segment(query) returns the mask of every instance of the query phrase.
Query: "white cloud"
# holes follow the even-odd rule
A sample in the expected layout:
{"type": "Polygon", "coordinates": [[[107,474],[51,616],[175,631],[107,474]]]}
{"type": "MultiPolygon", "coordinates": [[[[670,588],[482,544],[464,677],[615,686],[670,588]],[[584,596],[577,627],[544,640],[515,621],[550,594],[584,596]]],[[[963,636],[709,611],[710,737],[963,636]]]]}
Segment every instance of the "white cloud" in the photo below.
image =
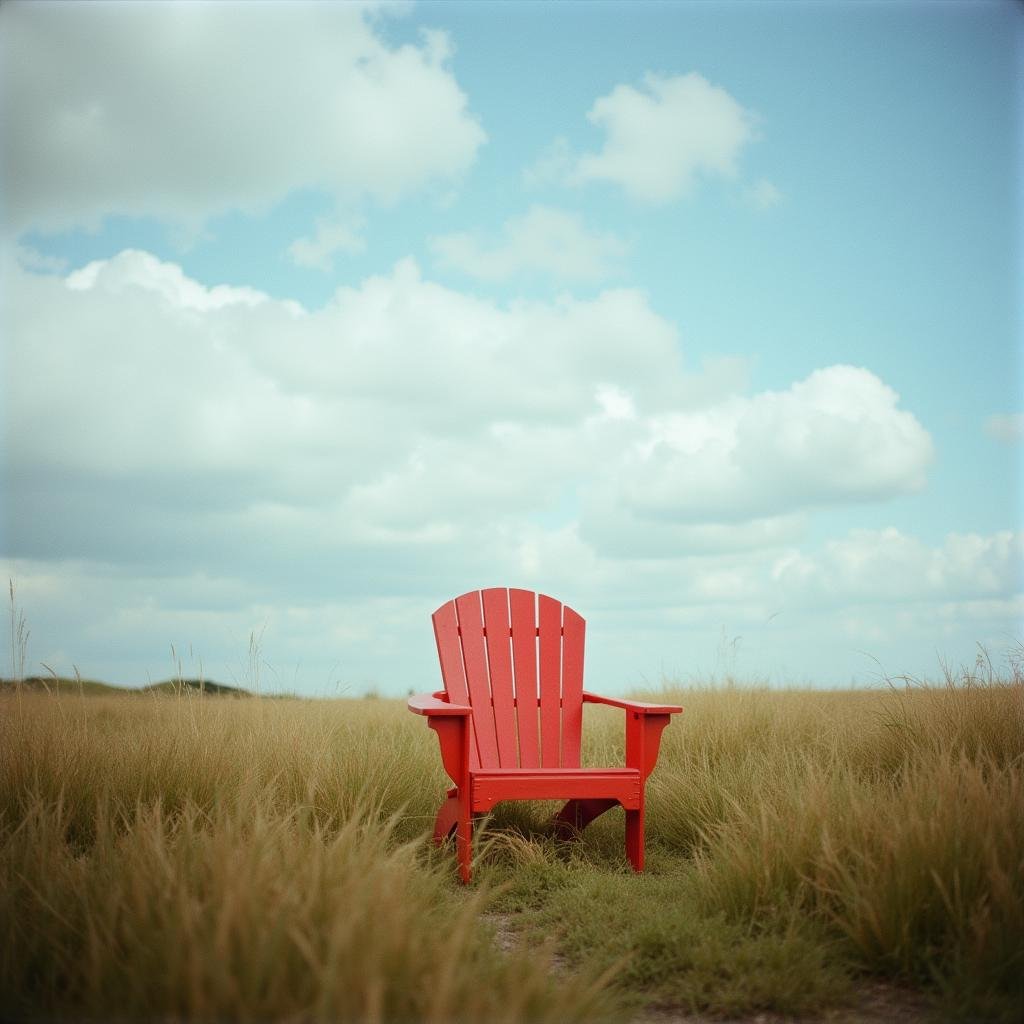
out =
{"type": "Polygon", "coordinates": [[[449,234],[431,239],[431,246],[440,264],[483,280],[500,281],[519,274],[544,273],[563,280],[593,282],[607,277],[625,254],[627,245],[615,236],[590,231],[578,215],[536,204],[524,216],[508,220],[504,225],[502,242],[493,246],[483,246],[475,235],[468,233],[449,234]]]}
{"type": "MultiPolygon", "coordinates": [[[[147,252],[136,250],[125,250],[116,259],[94,261],[68,275],[66,279],[67,288],[73,291],[93,291],[99,284],[106,293],[115,295],[140,290],[156,293],[163,297],[169,307],[200,312],[208,312],[235,305],[254,307],[266,302],[268,298],[265,294],[248,287],[236,287],[221,285],[208,288],[187,277],[177,265],[161,261],[147,252]]],[[[289,304],[292,311],[298,311],[296,304],[289,304]]]]}
{"type": "MultiPolygon", "coordinates": [[[[382,525],[437,505],[439,520],[470,518],[507,500],[519,509],[556,485],[558,472],[572,468],[577,425],[598,411],[595,390],[610,381],[630,390],[649,407],[672,405],[675,386],[693,387],[683,376],[675,331],[634,290],[608,290],[589,302],[562,300],[502,308],[423,281],[413,262],[400,263],[390,276],[370,278],[359,288],[342,289],[326,308],[311,314],[247,288],[206,288],[146,253],[128,251],[77,271],[65,281],[8,268],[8,366],[13,386],[6,407],[12,468],[25,485],[21,498],[42,503],[19,513],[17,532],[45,538],[40,509],[74,483],[89,491],[88,501],[110,506],[113,515],[64,524],[75,534],[94,528],[84,547],[102,542],[112,550],[141,525],[116,526],[142,498],[161,505],[171,493],[183,495],[181,508],[162,507],[148,525],[188,521],[191,507],[257,510],[258,503],[323,509],[319,529],[349,506],[368,509],[389,479],[399,480],[396,502],[379,512],[382,525]],[[532,474],[540,490],[532,495],[510,483],[514,466],[532,474]],[[421,480],[416,466],[425,462],[430,472],[421,480]],[[40,419],[41,407],[61,412],[40,419]]],[[[50,540],[64,554],[73,542],[56,532],[50,540]]]]}
{"type": "Polygon", "coordinates": [[[345,529],[341,517],[319,524],[325,535],[310,547],[298,529],[289,553],[296,563],[290,579],[277,563],[282,536],[255,535],[257,571],[239,576],[237,565],[196,570],[188,559],[166,567],[118,566],[95,561],[16,559],[5,564],[31,627],[29,668],[45,662],[59,671],[137,683],[172,675],[169,643],[186,655],[185,674],[202,660],[206,677],[246,685],[249,633],[262,634],[263,686],[332,695],[375,687],[392,694],[434,687],[437,676],[428,612],[454,594],[488,583],[513,583],[557,594],[582,612],[588,621],[588,687],[616,691],[628,686],[657,684],[662,674],[704,683],[710,673],[735,672],[742,678],[793,685],[879,682],[886,672],[941,678],[940,656],[957,665],[973,663],[977,642],[986,647],[999,669],[1024,621],[1021,572],[1024,534],[1003,532],[987,536],[951,535],[935,548],[896,530],[855,531],[820,547],[807,543],[784,552],[754,549],[647,560],[620,561],[599,556],[572,525],[557,528],[484,522],[462,528],[453,539],[410,545],[371,543],[331,550],[324,541],[329,527],[345,529]],[[112,643],[118,648],[117,675],[110,673],[112,643]]]}
{"type": "Polygon", "coordinates": [[[586,117],[606,133],[602,150],[573,157],[562,144],[547,153],[530,173],[534,180],[555,174],[575,183],[606,181],[622,187],[631,197],[650,203],[667,203],[691,192],[700,178],[736,177],[739,157],[755,133],[755,117],[724,89],[714,85],[697,72],[674,76],[646,74],[642,90],[626,84],[618,84],[611,93],[598,99],[586,117]]]}
{"type": "Polygon", "coordinates": [[[365,239],[358,233],[363,222],[346,223],[336,217],[319,219],[316,223],[314,235],[300,238],[289,245],[288,254],[293,263],[299,266],[317,269],[327,272],[333,269],[333,254],[340,252],[351,254],[362,252],[366,246],[365,239]]]}
{"type": "Polygon", "coordinates": [[[374,18],[393,15],[395,9],[338,4],[306,7],[299,18],[288,5],[5,3],[0,41],[0,108],[5,138],[0,167],[5,185],[5,218],[10,229],[53,230],[97,222],[105,214],[151,215],[194,229],[209,217],[232,208],[263,209],[296,188],[324,189],[344,204],[364,196],[388,203],[427,184],[460,176],[472,162],[484,136],[446,62],[451,50],[443,33],[427,33],[421,45],[388,46],[376,32],[374,18]]]}
{"type": "Polygon", "coordinates": [[[812,559],[790,550],[776,561],[772,575],[781,592],[794,599],[809,601],[824,599],[865,602],[1002,598],[1024,589],[1024,532],[1006,530],[987,535],[950,533],[940,547],[930,547],[921,540],[893,528],[879,530],[854,529],[844,538],[827,542],[819,556],[812,559]]]}
{"type": "MultiPolygon", "coordinates": [[[[450,536],[477,520],[516,522],[575,494],[584,535],[628,555],[630,535],[647,552],[655,535],[675,553],[698,547],[778,543],[792,529],[785,517],[815,505],[882,499],[921,487],[931,452],[931,439],[912,414],[899,408],[897,395],[867,370],[839,366],[818,371],[785,391],[738,396],[742,367],[714,364],[697,373],[685,372],[676,333],[635,289],[608,289],[592,299],[497,305],[425,281],[413,261],[400,262],[392,273],[340,291],[324,309],[311,313],[248,288],[206,287],[145,252],[127,251],[76,271],[63,281],[12,270],[8,366],[15,381],[7,408],[12,465],[19,479],[36,481],[39,501],[57,499],[49,490],[78,480],[94,502],[115,506],[94,524],[116,548],[116,523],[132,505],[119,486],[159,504],[178,491],[201,509],[246,510],[247,527],[337,531],[325,524],[339,517],[352,537],[366,524],[412,541],[450,536]],[[646,542],[639,539],[649,523],[681,524],[700,529],[651,529],[646,542]],[[732,542],[729,524],[746,524],[732,542]],[[39,409],[60,410],[40,420],[39,409]]],[[[45,536],[34,505],[17,527],[45,536]]]]}
{"type": "Polygon", "coordinates": [[[425,627],[424,612],[452,594],[491,581],[537,586],[577,604],[604,638],[591,651],[600,673],[632,672],[638,644],[676,644],[676,635],[717,635],[723,620],[750,632],[784,605],[786,614],[899,592],[906,579],[923,578],[922,601],[1007,600],[1020,542],[1002,536],[952,538],[937,554],[902,536],[856,534],[817,550],[807,542],[807,507],[884,498],[921,482],[930,451],[929,437],[892,391],[867,370],[832,366],[783,391],[744,395],[745,367],[728,361],[687,372],[676,332],[635,289],[611,289],[590,298],[502,305],[475,299],[423,279],[413,261],[339,292],[325,308],[310,313],[247,288],[207,288],[147,253],[128,251],[59,279],[5,266],[7,368],[13,383],[5,404],[7,552],[28,592],[47,574],[59,581],[50,653],[84,660],[94,637],[132,628],[134,645],[164,651],[169,640],[243,651],[248,630],[270,618],[279,630],[278,666],[302,657],[300,641],[316,648],[321,677],[338,658],[361,680],[376,671],[363,648],[399,649],[409,674],[430,665],[429,629],[422,648],[402,646],[401,630],[425,627]],[[78,650],[59,631],[84,600],[97,609],[78,650]],[[373,622],[386,608],[395,632],[373,622]]]}
{"type": "Polygon", "coordinates": [[[196,565],[253,550],[322,544],[338,553],[355,544],[440,552],[481,523],[503,524],[514,538],[528,521],[578,522],[582,543],[617,559],[777,547],[800,535],[800,511],[819,505],[883,499],[922,485],[931,450],[929,435],[885,384],[865,370],[833,366],[783,391],[741,396],[742,368],[728,362],[686,373],[675,331],[632,289],[610,289],[591,299],[497,305],[425,282],[412,260],[337,295],[325,309],[309,312],[249,289],[203,286],[148,253],[128,251],[73,272],[65,282],[11,268],[8,359],[13,387],[6,407],[15,548],[21,554],[140,558],[148,535],[167,535],[153,550],[177,561],[191,544],[196,565]]]}
{"type": "Polygon", "coordinates": [[[929,435],[912,414],[898,407],[899,396],[865,368],[835,366],[816,371],[784,392],[766,392],[750,397],[735,396],[706,409],[666,413],[650,417],[646,428],[612,468],[609,489],[599,488],[594,500],[600,504],[611,501],[643,519],[683,522],[739,521],[821,505],[873,500],[921,490],[934,449],[929,435]]]}
{"type": "Polygon", "coordinates": [[[636,418],[636,411],[634,401],[628,393],[612,385],[604,385],[597,388],[595,397],[602,410],[603,417],[612,420],[630,420],[636,418]]]}
{"type": "Polygon", "coordinates": [[[986,432],[992,437],[1007,444],[1020,443],[1024,438],[1024,413],[1015,413],[1011,414],[995,414],[988,417],[985,422],[986,432]]]}
{"type": "Polygon", "coordinates": [[[27,270],[43,273],[65,273],[68,267],[68,261],[65,259],[41,253],[33,247],[25,245],[17,245],[14,249],[14,256],[20,266],[27,270]]]}
{"type": "Polygon", "coordinates": [[[659,560],[690,555],[715,555],[730,552],[772,550],[799,541],[806,533],[806,518],[799,514],[752,518],[738,522],[674,522],[641,517],[625,504],[592,500],[586,507],[580,523],[580,536],[604,558],[628,560],[659,560]]]}

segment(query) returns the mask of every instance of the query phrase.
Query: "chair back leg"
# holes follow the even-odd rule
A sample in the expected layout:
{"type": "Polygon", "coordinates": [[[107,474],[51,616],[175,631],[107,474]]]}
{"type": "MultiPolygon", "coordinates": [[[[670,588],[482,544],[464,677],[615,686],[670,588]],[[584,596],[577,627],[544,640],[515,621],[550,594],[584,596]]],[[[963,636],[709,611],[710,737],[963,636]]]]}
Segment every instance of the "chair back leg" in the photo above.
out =
{"type": "Polygon", "coordinates": [[[553,822],[556,835],[562,839],[574,838],[589,824],[606,811],[617,805],[618,801],[611,798],[575,798],[568,801],[554,817],[553,822]]]}
{"type": "Polygon", "coordinates": [[[452,791],[437,813],[434,826],[433,839],[435,845],[440,845],[447,839],[456,825],[458,818],[459,800],[454,794],[458,791],[452,791]]]}

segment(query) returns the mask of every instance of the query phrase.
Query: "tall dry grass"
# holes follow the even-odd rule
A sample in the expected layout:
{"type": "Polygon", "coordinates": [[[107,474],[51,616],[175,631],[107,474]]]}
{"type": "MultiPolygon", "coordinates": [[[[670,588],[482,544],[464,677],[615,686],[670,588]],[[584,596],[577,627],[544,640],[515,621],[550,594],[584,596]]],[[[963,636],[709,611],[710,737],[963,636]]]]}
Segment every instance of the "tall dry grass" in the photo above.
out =
{"type": "Polygon", "coordinates": [[[426,735],[405,726],[405,711],[392,702],[325,704],[188,697],[58,698],[25,694],[3,698],[0,721],[0,1006],[20,1019],[423,1021],[581,1021],[606,1018],[612,1010],[599,985],[584,978],[554,980],[542,958],[500,954],[477,918],[486,892],[466,893],[452,886],[447,862],[427,854],[422,838],[432,814],[439,771],[426,735]]]}
{"type": "MultiPolygon", "coordinates": [[[[621,812],[599,820],[570,848],[549,836],[540,806],[500,807],[479,856],[483,891],[454,885],[451,853],[432,854],[424,840],[446,785],[433,734],[398,701],[281,701],[181,696],[97,697],[22,693],[0,697],[0,1004],[26,1016],[80,1018],[399,1020],[590,1020],[617,1012],[596,976],[613,967],[620,995],[676,1001],[709,1013],[820,1011],[866,972],[933,992],[946,1012],[971,1020],[1015,1020],[1024,996],[1024,684],[1019,673],[980,676],[972,670],[934,687],[903,685],[880,691],[669,690],[688,710],[668,731],[648,791],[649,874],[634,878],[624,867],[621,812]],[[542,957],[499,955],[478,916],[497,882],[531,949],[550,936],[584,972],[552,978],[542,957]]],[[[604,765],[623,762],[623,715],[612,708],[586,709],[584,761],[604,765]]]]}
{"type": "Polygon", "coordinates": [[[703,909],[756,929],[782,931],[801,919],[839,942],[851,967],[936,990],[946,1011],[973,1019],[1015,1019],[1024,1003],[1024,680],[1015,661],[1004,678],[967,669],[934,688],[907,682],[880,692],[840,692],[732,690],[676,694],[688,707],[686,728],[667,732],[661,767],[651,781],[651,833],[692,858],[696,891],[703,909]]]}

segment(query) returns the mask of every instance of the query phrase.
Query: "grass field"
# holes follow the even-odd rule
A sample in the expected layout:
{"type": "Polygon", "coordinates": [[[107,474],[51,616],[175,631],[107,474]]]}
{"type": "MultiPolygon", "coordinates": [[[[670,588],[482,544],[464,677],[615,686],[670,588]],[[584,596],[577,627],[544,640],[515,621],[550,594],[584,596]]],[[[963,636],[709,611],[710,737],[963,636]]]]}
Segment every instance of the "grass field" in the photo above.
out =
{"type": "MultiPolygon", "coordinates": [[[[1024,1001],[1024,682],[1012,667],[1002,679],[967,672],[943,686],[840,692],[745,689],[670,690],[687,711],[669,727],[648,793],[648,872],[633,876],[622,857],[622,811],[608,813],[574,843],[557,842],[546,827],[549,805],[502,805],[481,833],[474,886],[456,884],[451,851],[434,852],[425,841],[445,784],[433,734],[397,700],[304,701],[156,693],[115,695],[9,689],[0,694],[0,1006],[15,1019],[426,1021],[628,1021],[653,1006],[716,1017],[820,1015],[855,1003],[858,991],[880,979],[922,994],[930,1013],[943,1019],[1017,1021],[1024,1001]]],[[[622,764],[622,712],[589,706],[584,726],[585,764],[622,764]]]]}

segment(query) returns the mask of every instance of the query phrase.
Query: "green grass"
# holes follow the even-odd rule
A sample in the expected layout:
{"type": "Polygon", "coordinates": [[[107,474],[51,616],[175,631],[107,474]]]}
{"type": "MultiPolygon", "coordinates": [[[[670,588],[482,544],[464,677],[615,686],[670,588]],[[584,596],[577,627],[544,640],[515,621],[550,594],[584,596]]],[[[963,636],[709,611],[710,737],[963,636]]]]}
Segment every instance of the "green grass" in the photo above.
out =
{"type": "MultiPolygon", "coordinates": [[[[1024,685],[1018,676],[1002,680],[965,674],[941,687],[841,692],[740,689],[670,691],[688,710],[666,732],[658,768],[648,785],[648,872],[633,876],[623,859],[622,812],[609,812],[573,843],[558,842],[547,827],[550,805],[502,804],[480,834],[474,886],[456,884],[451,851],[434,852],[425,840],[446,784],[432,733],[397,700],[209,701],[193,693],[77,697],[26,692],[0,694],[0,1004],[25,1018],[584,1021],[626,1019],[644,1005],[668,1005],[716,1016],[819,1014],[851,1003],[864,985],[879,978],[924,993],[938,1016],[966,1020],[1015,1021],[1024,1000],[1024,685]],[[503,953],[492,940],[494,916],[519,937],[520,953],[503,953]],[[551,972],[551,954],[569,969],[551,972]]],[[[585,721],[585,764],[622,764],[622,712],[590,706],[585,721]]]]}

